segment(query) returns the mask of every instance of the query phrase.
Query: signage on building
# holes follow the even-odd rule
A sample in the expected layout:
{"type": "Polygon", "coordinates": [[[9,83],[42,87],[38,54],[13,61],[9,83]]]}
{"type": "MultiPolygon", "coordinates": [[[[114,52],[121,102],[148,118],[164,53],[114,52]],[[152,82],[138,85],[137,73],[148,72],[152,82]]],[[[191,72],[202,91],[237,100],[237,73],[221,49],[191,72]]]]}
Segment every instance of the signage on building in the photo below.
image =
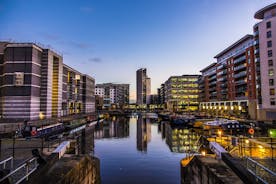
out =
{"type": "Polygon", "coordinates": [[[22,86],[24,83],[24,73],[22,72],[15,72],[14,75],[14,85],[17,86],[22,86]]]}

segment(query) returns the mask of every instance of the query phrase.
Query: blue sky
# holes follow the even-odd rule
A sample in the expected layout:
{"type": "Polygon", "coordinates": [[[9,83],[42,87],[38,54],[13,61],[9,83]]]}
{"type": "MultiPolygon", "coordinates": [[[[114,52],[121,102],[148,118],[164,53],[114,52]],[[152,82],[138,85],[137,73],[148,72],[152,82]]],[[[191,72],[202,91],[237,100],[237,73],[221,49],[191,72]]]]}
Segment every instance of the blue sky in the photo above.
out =
{"type": "Polygon", "coordinates": [[[111,82],[131,84],[131,99],[135,99],[136,79],[136,70],[141,67],[147,67],[148,75],[152,81],[152,93],[156,93],[157,88],[172,75],[197,74],[203,68],[214,61],[213,56],[246,34],[252,34],[252,27],[258,21],[253,18],[255,12],[261,8],[274,2],[273,0],[154,0],[92,0],[88,1],[70,0],[0,0],[0,39],[5,40],[38,42],[49,46],[62,53],[66,64],[92,76],[96,79],[96,83],[111,82]]]}

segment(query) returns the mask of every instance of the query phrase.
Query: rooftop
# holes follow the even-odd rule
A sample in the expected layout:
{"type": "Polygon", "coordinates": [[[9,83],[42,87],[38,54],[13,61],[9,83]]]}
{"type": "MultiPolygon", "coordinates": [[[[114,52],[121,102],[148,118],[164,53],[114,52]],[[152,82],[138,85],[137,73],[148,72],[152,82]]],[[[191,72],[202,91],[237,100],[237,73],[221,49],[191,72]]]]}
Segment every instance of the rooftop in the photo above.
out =
{"type": "Polygon", "coordinates": [[[217,65],[215,64],[217,63],[213,63],[209,65],[200,71],[200,72],[204,72],[217,65]]]}
{"type": "Polygon", "coordinates": [[[267,6],[261,9],[255,13],[254,18],[259,19],[264,19],[264,16],[265,12],[266,12],[272,9],[276,8],[276,3],[274,3],[272,4],[267,6]]]}
{"type": "Polygon", "coordinates": [[[225,49],[215,56],[214,57],[214,58],[218,58],[225,54],[226,53],[240,44],[245,41],[249,39],[253,39],[253,35],[250,35],[248,34],[246,35],[236,42],[225,49]]]}

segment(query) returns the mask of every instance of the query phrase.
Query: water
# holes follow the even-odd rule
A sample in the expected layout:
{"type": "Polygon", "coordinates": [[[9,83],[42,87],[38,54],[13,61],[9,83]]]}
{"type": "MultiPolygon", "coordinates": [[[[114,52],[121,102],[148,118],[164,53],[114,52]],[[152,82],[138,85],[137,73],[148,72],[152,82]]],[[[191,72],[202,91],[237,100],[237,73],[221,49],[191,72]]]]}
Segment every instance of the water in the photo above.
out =
{"type": "MultiPolygon", "coordinates": [[[[100,164],[101,184],[135,184],[137,183],[150,184],[154,183],[159,184],[175,184],[180,183],[181,179],[180,166],[181,159],[185,157],[185,149],[190,149],[191,144],[187,145],[183,140],[187,140],[185,136],[178,134],[181,130],[173,128],[168,124],[164,123],[161,124],[155,123],[148,119],[138,118],[119,118],[105,122],[101,127],[96,128],[94,134],[95,142],[94,155],[100,159],[100,164]]],[[[195,140],[198,137],[194,137],[195,140]]]]}

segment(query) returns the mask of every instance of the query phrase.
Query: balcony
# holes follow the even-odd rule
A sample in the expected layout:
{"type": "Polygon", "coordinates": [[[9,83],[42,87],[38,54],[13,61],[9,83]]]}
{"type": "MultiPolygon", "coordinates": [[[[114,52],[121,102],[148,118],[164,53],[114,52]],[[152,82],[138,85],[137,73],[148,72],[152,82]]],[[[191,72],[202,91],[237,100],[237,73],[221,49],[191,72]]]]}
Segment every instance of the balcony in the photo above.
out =
{"type": "Polygon", "coordinates": [[[211,92],[216,91],[216,87],[211,87],[213,88],[209,88],[209,92],[211,92]]]}
{"type": "Polygon", "coordinates": [[[247,73],[246,71],[241,71],[243,72],[239,72],[239,73],[234,75],[234,78],[237,79],[243,77],[245,77],[247,73]]]}
{"type": "Polygon", "coordinates": [[[215,80],[216,79],[216,75],[211,76],[213,77],[209,77],[209,81],[215,80]]]}
{"type": "Polygon", "coordinates": [[[218,66],[217,69],[218,70],[220,70],[226,68],[227,65],[226,64],[222,64],[218,66]]]}
{"type": "Polygon", "coordinates": [[[220,87],[222,88],[226,88],[227,87],[227,83],[223,83],[225,84],[221,84],[220,87]]]}
{"type": "Polygon", "coordinates": [[[210,87],[216,85],[217,81],[212,81],[214,82],[210,82],[209,85],[210,87]]]}
{"type": "Polygon", "coordinates": [[[246,60],[246,56],[245,55],[241,57],[239,57],[239,58],[234,60],[234,64],[239,64],[237,63],[244,62],[246,60]]]}
{"type": "Polygon", "coordinates": [[[255,59],[255,63],[259,63],[260,62],[260,58],[258,57],[256,58],[255,59]]]}
{"type": "Polygon", "coordinates": [[[235,82],[235,85],[238,86],[246,84],[246,80],[239,80],[235,82]]]}
{"type": "Polygon", "coordinates": [[[259,40],[255,40],[254,43],[254,45],[258,45],[259,44],[259,40]]]}
{"type": "Polygon", "coordinates": [[[222,90],[219,92],[222,94],[227,94],[228,90],[226,89],[222,90]]]}
{"type": "Polygon", "coordinates": [[[256,36],[260,35],[259,34],[259,31],[255,31],[253,35],[256,36]]]}
{"type": "Polygon", "coordinates": [[[217,75],[219,76],[224,75],[228,74],[227,73],[227,70],[224,70],[220,72],[219,71],[217,75]]]}
{"type": "Polygon", "coordinates": [[[225,76],[220,78],[219,77],[218,82],[223,82],[227,80],[227,77],[225,76]]]}
{"type": "Polygon", "coordinates": [[[240,65],[236,67],[234,67],[234,72],[238,72],[239,71],[247,69],[246,68],[246,64],[241,64],[243,65],[240,65]]]}
{"type": "Polygon", "coordinates": [[[240,89],[239,87],[236,91],[236,93],[245,93],[247,89],[246,87],[241,87],[240,89]]]}
{"type": "Polygon", "coordinates": [[[259,48],[257,49],[255,49],[254,52],[255,55],[259,54],[259,48]]]}

